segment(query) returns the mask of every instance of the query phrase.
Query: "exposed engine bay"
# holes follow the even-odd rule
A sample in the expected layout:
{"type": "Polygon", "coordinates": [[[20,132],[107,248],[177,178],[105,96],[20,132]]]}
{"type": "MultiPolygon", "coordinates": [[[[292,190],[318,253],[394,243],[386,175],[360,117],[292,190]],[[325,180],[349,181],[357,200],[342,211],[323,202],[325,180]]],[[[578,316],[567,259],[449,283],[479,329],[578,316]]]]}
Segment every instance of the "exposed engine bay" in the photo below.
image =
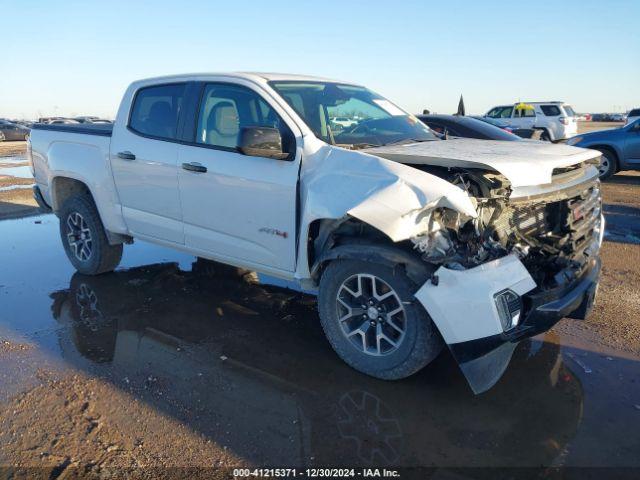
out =
{"type": "Polygon", "coordinates": [[[580,273],[589,258],[597,254],[601,212],[601,197],[597,177],[575,185],[570,182],[587,171],[591,163],[584,162],[571,167],[554,170],[554,188],[547,194],[514,198],[513,190],[507,178],[498,172],[478,169],[437,167],[425,165],[411,165],[446,180],[467,192],[476,204],[478,217],[474,218],[448,208],[437,208],[425,213],[429,217],[423,220],[427,225],[426,232],[410,239],[426,262],[456,270],[464,270],[512,253],[518,256],[538,285],[543,288],[555,286],[571,280],[580,273]]]}

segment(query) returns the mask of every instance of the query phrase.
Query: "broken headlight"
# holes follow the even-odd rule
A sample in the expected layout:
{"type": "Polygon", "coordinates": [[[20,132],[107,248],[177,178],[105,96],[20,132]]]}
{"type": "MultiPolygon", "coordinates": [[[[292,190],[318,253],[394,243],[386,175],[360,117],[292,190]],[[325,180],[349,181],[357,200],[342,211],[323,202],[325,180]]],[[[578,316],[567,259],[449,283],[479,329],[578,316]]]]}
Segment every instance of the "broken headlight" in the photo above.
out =
{"type": "Polygon", "coordinates": [[[500,292],[494,295],[494,299],[501,323],[504,331],[507,331],[517,326],[520,320],[522,309],[522,304],[521,297],[511,290],[507,289],[500,292]]]}

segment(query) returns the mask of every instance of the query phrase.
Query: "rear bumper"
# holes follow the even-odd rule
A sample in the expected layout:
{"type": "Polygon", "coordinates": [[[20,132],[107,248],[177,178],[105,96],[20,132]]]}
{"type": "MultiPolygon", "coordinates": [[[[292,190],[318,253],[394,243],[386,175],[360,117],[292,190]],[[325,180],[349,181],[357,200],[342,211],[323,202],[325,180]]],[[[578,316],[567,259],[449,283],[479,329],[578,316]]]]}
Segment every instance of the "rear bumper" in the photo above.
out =
{"type": "Polygon", "coordinates": [[[565,140],[574,136],[578,135],[578,127],[577,123],[564,126],[556,133],[557,137],[554,139],[558,141],[561,140],[565,140]]]}

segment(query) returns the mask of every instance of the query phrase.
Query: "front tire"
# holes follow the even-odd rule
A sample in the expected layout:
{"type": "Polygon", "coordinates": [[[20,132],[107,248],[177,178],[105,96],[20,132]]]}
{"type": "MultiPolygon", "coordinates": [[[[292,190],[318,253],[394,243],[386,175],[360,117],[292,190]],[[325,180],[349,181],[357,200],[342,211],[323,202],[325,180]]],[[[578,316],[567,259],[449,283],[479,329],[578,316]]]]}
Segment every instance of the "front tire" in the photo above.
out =
{"type": "Polygon", "coordinates": [[[110,245],[107,238],[106,233],[93,200],[88,195],[78,195],[69,198],[62,207],[59,213],[61,238],[65,252],[73,265],[78,272],[88,275],[96,275],[114,270],[120,262],[122,255],[123,248],[122,244],[110,245]]]}
{"type": "Polygon", "coordinates": [[[387,380],[398,380],[414,374],[436,358],[442,349],[443,343],[438,331],[428,314],[413,296],[417,287],[400,268],[356,260],[338,260],[329,264],[321,278],[318,302],[322,327],[332,347],[341,358],[354,369],[374,377],[387,380]]]}
{"type": "Polygon", "coordinates": [[[599,167],[599,176],[601,180],[607,180],[616,173],[617,169],[617,159],[615,154],[611,151],[605,148],[598,148],[596,149],[602,153],[601,161],[599,167]]]}

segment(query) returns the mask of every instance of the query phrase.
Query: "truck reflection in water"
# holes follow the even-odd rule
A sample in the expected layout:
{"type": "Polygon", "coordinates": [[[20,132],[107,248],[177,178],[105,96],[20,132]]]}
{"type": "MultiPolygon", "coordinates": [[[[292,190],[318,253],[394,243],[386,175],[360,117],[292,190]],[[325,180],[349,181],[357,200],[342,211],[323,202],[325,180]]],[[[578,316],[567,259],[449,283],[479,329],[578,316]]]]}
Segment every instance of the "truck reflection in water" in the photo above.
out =
{"type": "Polygon", "coordinates": [[[54,316],[61,325],[59,340],[66,360],[110,381],[211,439],[224,445],[249,462],[272,465],[452,466],[537,466],[554,464],[575,434],[581,418],[583,392],[580,383],[563,362],[557,342],[524,341],[517,348],[509,368],[495,389],[475,397],[450,356],[446,353],[420,373],[402,381],[386,382],[370,378],[346,367],[333,353],[320,330],[314,298],[283,289],[255,284],[235,269],[198,259],[190,272],[180,270],[176,264],[157,264],[95,277],[73,275],[69,289],[52,294],[54,316]]]}

